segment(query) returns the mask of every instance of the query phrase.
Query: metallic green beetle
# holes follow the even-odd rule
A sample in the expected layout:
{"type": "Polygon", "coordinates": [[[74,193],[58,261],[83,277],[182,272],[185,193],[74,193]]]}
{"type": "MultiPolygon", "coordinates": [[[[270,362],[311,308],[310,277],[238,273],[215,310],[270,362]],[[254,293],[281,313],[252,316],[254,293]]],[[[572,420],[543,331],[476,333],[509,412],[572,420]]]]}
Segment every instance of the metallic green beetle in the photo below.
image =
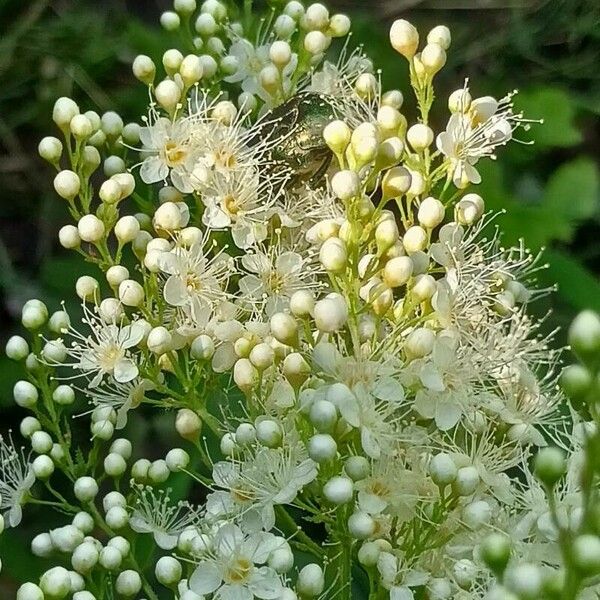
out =
{"type": "Polygon", "coordinates": [[[334,99],[326,95],[310,92],[303,92],[294,96],[265,115],[257,124],[257,135],[264,139],[270,139],[273,143],[271,157],[275,163],[287,167],[292,173],[292,185],[298,185],[302,183],[318,184],[325,174],[331,162],[332,154],[323,138],[323,129],[330,122],[336,118],[337,114],[334,99]]]}

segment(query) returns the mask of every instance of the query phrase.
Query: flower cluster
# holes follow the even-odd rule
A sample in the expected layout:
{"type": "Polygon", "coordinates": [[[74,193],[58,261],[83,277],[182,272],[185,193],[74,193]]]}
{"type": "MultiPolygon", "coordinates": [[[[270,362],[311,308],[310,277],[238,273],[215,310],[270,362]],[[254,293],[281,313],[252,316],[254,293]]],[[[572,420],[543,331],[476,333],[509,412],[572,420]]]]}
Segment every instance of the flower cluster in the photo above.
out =
{"type": "MultiPolygon", "coordinates": [[[[68,516],[65,525],[35,536],[31,551],[58,564],[18,590],[17,600],[99,600],[110,597],[157,599],[165,588],[179,600],[391,599],[568,598],[559,587],[565,561],[558,550],[567,529],[580,520],[587,494],[578,477],[587,423],[567,411],[557,384],[559,355],[526,308],[536,295],[537,258],[522,248],[504,250],[473,184],[479,183],[478,162],[488,159],[529,122],[513,110],[512,98],[473,97],[466,84],[449,95],[449,123],[437,136],[429,120],[435,74],[444,66],[452,38],[445,25],[431,29],[423,46],[414,25],[398,19],[389,31],[391,44],[407,61],[418,115],[404,110],[401,90],[383,90],[368,56],[344,43],[337,60],[325,60],[325,53],[350,31],[350,19],[317,3],[305,7],[294,0],[264,21],[215,1],[176,0],[160,21],[167,30],[180,31],[184,50],[168,49],[162,57],[163,75],[149,56],[137,56],[132,71],[149,89],[150,107],[140,123],[125,123],[117,113],[85,112],[70,98],[57,99],[52,116],[62,135],[41,140],[39,154],[57,169],[53,185],[74,219],[59,231],[60,244],[99,268],[99,276],[81,275],[74,286],[82,308],[81,323],[32,299],[23,307],[22,324],[33,336],[9,339],[7,356],[24,364],[27,376],[14,386],[14,401],[29,412],[19,428],[33,456],[1,440],[0,486],[4,523],[17,527],[26,504],[52,505],[68,516]],[[127,439],[128,423],[154,409],[169,413],[182,445],[150,460],[127,439]],[[569,454],[569,475],[549,498],[546,493],[557,444],[569,454]],[[90,445],[79,449],[70,428],[71,415],[84,413],[89,423],[90,445]],[[153,569],[142,568],[137,536],[151,536],[153,569]],[[50,484],[56,471],[71,483],[68,498],[50,484]],[[538,457],[534,475],[531,456],[550,444],[538,457]]],[[[600,540],[581,542],[593,555],[576,584],[593,597],[599,593],[600,540]]]]}

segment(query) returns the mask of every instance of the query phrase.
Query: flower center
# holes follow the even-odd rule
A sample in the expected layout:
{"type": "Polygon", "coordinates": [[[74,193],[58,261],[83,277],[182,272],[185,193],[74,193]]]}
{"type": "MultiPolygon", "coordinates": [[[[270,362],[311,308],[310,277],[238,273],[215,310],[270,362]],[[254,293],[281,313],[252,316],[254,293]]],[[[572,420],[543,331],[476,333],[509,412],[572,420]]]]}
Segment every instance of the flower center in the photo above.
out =
{"type": "Polygon", "coordinates": [[[177,165],[182,163],[185,159],[187,155],[187,151],[173,140],[168,140],[165,144],[164,148],[165,160],[169,167],[173,167],[177,165]]]}
{"type": "Polygon", "coordinates": [[[227,194],[223,199],[223,206],[226,212],[231,215],[237,215],[240,210],[240,205],[238,199],[232,194],[227,194]]]}
{"type": "Polygon", "coordinates": [[[117,363],[125,356],[125,352],[121,347],[116,344],[110,344],[103,347],[100,347],[97,356],[99,365],[102,370],[108,372],[112,371],[117,363]]]}
{"type": "Polygon", "coordinates": [[[255,496],[252,490],[242,488],[241,486],[236,488],[231,488],[230,492],[233,500],[239,504],[246,504],[254,500],[255,496]]]}
{"type": "Polygon", "coordinates": [[[251,572],[254,563],[243,557],[237,557],[229,563],[224,578],[225,581],[230,584],[240,584],[245,582],[248,578],[251,572]]]}
{"type": "Polygon", "coordinates": [[[188,273],[186,277],[186,287],[188,292],[197,292],[201,290],[202,286],[201,278],[195,273],[188,273]]]}

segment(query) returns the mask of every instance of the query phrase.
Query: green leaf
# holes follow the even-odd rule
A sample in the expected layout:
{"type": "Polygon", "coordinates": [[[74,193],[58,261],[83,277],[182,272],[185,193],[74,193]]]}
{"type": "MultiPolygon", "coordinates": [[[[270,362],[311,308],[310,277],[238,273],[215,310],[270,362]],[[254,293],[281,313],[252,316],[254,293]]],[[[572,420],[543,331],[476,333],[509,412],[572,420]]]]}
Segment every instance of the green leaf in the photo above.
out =
{"type": "Polygon", "coordinates": [[[558,237],[564,241],[570,241],[574,227],[584,220],[591,217],[597,212],[599,203],[599,180],[597,167],[591,159],[581,157],[563,165],[555,172],[549,180],[543,197],[543,210],[555,212],[563,218],[558,224],[563,226],[558,237]]]}
{"type": "Polygon", "coordinates": [[[565,300],[577,311],[589,308],[600,312],[600,283],[595,275],[587,269],[571,256],[559,250],[547,250],[544,255],[548,263],[548,268],[539,272],[540,282],[547,285],[557,284],[560,296],[565,300]]]}
{"type": "Polygon", "coordinates": [[[532,129],[532,137],[537,145],[545,147],[567,147],[575,145],[582,141],[582,135],[575,125],[574,121],[576,110],[573,102],[568,93],[558,88],[548,87],[536,87],[535,89],[527,90],[520,93],[515,97],[515,105],[518,110],[523,112],[526,118],[535,119],[543,119],[543,125],[532,129]]]}

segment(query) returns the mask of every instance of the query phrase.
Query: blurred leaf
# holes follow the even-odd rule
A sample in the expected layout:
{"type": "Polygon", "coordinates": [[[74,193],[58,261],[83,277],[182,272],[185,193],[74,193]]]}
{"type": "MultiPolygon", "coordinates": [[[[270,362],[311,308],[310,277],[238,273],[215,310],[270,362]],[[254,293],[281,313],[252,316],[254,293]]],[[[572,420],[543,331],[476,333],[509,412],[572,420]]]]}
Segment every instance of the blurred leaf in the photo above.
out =
{"type": "Polygon", "coordinates": [[[599,205],[599,191],[600,187],[597,167],[591,159],[583,157],[564,164],[555,171],[548,181],[545,190],[539,202],[531,202],[511,191],[506,190],[506,181],[510,181],[500,164],[490,161],[481,164],[480,170],[483,180],[478,189],[486,201],[486,206],[496,212],[507,211],[496,217],[495,222],[503,232],[503,239],[506,244],[514,244],[523,237],[527,246],[533,249],[538,249],[555,241],[570,241],[578,224],[596,213],[599,205]]]}
{"type": "Polygon", "coordinates": [[[576,127],[574,122],[575,116],[575,108],[568,93],[558,88],[544,87],[539,87],[519,93],[515,98],[515,105],[518,109],[523,111],[526,118],[537,119],[543,119],[543,126],[535,128],[533,137],[536,144],[542,147],[567,147],[575,145],[582,141],[582,134],[576,127]]]}
{"type": "Polygon", "coordinates": [[[563,241],[570,241],[575,227],[582,221],[593,216],[597,212],[599,204],[599,180],[597,167],[593,161],[584,156],[562,165],[552,176],[548,182],[543,199],[543,210],[555,213],[558,217],[556,224],[561,231],[557,238],[563,241]]]}
{"type": "Polygon", "coordinates": [[[548,263],[548,268],[539,273],[539,280],[546,285],[558,284],[559,294],[577,311],[589,308],[600,312],[600,283],[597,278],[574,258],[563,251],[557,250],[547,250],[544,255],[548,263]]]}

